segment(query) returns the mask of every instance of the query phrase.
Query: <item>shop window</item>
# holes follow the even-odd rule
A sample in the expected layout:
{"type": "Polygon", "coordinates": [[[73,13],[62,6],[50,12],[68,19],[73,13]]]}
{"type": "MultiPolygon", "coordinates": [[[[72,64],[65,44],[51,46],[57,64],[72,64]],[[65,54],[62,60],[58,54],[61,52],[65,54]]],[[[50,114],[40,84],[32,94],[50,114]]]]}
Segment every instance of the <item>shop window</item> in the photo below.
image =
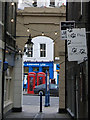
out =
{"type": "Polygon", "coordinates": [[[49,67],[42,67],[42,72],[44,72],[45,74],[46,70],[49,72],[49,67]]]}
{"type": "Polygon", "coordinates": [[[40,44],[40,57],[46,57],[46,44],[40,44]]]}
{"type": "Polygon", "coordinates": [[[28,73],[29,71],[29,67],[24,67],[24,73],[28,73]]]}
{"type": "Polygon", "coordinates": [[[33,71],[39,71],[39,67],[33,67],[33,71]]]}

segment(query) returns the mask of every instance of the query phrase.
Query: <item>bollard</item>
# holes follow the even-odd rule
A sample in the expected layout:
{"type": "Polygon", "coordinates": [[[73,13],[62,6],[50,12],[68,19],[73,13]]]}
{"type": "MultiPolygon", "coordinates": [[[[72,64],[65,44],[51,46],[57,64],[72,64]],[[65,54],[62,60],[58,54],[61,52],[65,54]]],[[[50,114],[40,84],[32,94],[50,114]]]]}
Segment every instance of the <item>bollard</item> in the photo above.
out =
{"type": "Polygon", "coordinates": [[[40,91],[40,112],[42,112],[42,93],[40,91]]]}
{"type": "Polygon", "coordinates": [[[47,86],[47,72],[46,70],[46,75],[45,82],[46,80],[45,86],[46,84],[45,95],[45,107],[48,107],[48,99],[47,86]]]}
{"type": "Polygon", "coordinates": [[[50,94],[48,90],[48,106],[50,106],[50,94]]]}
{"type": "Polygon", "coordinates": [[[47,81],[47,70],[46,72],[46,77],[45,81],[46,79],[46,83],[45,96],[45,107],[51,106],[50,105],[50,79],[49,82],[49,86],[46,84],[48,84],[47,81]]]}

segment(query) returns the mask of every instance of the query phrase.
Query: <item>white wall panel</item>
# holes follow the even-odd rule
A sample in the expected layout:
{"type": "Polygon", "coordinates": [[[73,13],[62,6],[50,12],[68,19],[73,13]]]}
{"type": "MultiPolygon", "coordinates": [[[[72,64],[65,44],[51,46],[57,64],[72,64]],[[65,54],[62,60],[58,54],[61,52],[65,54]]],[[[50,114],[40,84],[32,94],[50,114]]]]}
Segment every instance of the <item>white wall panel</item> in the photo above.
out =
{"type": "Polygon", "coordinates": [[[27,60],[30,61],[28,60],[33,61],[53,61],[54,59],[54,49],[53,40],[51,38],[43,36],[38,36],[40,37],[36,37],[32,39],[33,44],[34,42],[33,51],[33,57],[28,57],[25,55],[24,54],[23,60],[27,60]],[[46,44],[46,57],[40,57],[40,44],[46,44]]]}

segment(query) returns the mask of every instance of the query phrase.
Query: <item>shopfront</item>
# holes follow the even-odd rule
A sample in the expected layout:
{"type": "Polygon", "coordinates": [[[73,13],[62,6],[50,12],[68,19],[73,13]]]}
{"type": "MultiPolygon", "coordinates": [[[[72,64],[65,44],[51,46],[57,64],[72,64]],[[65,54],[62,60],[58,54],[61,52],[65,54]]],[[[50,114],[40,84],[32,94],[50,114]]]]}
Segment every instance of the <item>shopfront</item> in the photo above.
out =
{"type": "MultiPolygon", "coordinates": [[[[24,62],[24,77],[28,75],[28,73],[32,72],[36,73],[36,76],[35,85],[37,85],[37,74],[40,72],[44,72],[45,74],[46,70],[49,72],[49,78],[53,79],[53,62],[24,62]]],[[[26,87],[27,89],[27,84],[26,87]]]]}
{"type": "Polygon", "coordinates": [[[28,73],[33,72],[37,73],[40,72],[44,72],[45,74],[46,70],[49,72],[49,78],[53,79],[53,62],[24,62],[24,75],[28,75],[28,73]]]}

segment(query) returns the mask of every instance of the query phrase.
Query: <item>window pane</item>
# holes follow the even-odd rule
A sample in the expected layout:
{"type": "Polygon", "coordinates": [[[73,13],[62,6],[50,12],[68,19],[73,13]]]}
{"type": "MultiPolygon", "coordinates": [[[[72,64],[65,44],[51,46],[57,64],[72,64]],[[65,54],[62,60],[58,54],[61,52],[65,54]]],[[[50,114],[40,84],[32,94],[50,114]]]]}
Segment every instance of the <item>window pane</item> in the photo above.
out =
{"type": "Polygon", "coordinates": [[[39,71],[39,67],[33,67],[33,71],[39,71]]]}
{"type": "Polygon", "coordinates": [[[46,56],[46,52],[44,50],[44,58],[46,56]]]}
{"type": "Polygon", "coordinates": [[[44,50],[45,43],[44,45],[43,43],[42,48],[44,50]]]}
{"type": "Polygon", "coordinates": [[[46,57],[46,44],[40,44],[40,57],[46,57]]]}
{"type": "Polygon", "coordinates": [[[43,46],[43,50],[47,49],[45,48],[46,46],[44,43],[43,46]]]}

